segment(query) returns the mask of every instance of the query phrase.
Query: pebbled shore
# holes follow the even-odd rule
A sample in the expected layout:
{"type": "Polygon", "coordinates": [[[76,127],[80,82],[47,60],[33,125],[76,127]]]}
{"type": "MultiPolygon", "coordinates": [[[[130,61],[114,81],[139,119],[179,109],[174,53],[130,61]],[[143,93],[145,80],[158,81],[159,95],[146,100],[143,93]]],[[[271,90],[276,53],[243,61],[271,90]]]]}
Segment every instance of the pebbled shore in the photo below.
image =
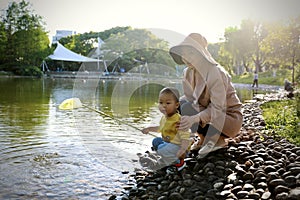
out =
{"type": "Polygon", "coordinates": [[[259,95],[255,96],[251,101],[243,104],[244,123],[239,135],[229,141],[228,147],[208,154],[206,157],[198,160],[195,158],[197,153],[191,154],[191,158],[187,162],[187,167],[179,173],[171,175],[166,173],[164,169],[153,172],[137,168],[135,173],[131,175],[135,179],[135,184],[129,184],[124,188],[126,192],[120,196],[113,195],[108,199],[137,199],[178,200],[182,199],[189,200],[240,199],[260,199],[264,200],[271,199],[282,200],[287,199],[292,200],[296,200],[300,199],[300,147],[290,143],[283,138],[264,134],[263,130],[265,125],[260,107],[260,105],[268,101],[285,99],[286,93],[272,93],[274,94],[259,95]]]}

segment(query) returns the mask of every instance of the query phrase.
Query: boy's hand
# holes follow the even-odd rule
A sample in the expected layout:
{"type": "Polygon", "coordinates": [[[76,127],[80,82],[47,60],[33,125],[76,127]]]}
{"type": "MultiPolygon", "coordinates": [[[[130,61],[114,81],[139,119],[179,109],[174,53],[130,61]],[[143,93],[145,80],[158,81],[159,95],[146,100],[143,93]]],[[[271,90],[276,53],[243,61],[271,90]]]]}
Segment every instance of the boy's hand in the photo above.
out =
{"type": "Polygon", "coordinates": [[[151,132],[157,132],[159,128],[158,126],[152,126],[145,128],[140,131],[144,134],[147,134],[151,132]]]}
{"type": "Polygon", "coordinates": [[[149,128],[145,128],[140,131],[144,134],[148,134],[150,132],[149,128]]]}

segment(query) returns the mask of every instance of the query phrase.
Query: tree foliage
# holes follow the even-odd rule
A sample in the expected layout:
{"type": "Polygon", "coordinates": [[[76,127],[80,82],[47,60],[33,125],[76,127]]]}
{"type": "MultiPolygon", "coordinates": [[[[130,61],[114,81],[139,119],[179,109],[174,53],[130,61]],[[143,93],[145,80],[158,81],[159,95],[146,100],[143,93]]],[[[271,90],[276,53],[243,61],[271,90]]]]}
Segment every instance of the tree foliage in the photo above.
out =
{"type": "MultiPolygon", "coordinates": [[[[112,34],[116,34],[127,30],[131,27],[128,26],[126,27],[116,27],[100,32],[88,32],[80,34],[76,34],[71,36],[65,37],[60,39],[59,42],[64,46],[70,50],[84,56],[91,56],[95,50],[95,44],[98,43],[98,39],[105,40],[109,38],[112,34]]],[[[81,64],[82,63],[69,62],[68,63],[64,63],[64,70],[69,70],[74,71],[78,70],[81,64]]],[[[56,66],[60,66],[61,65],[59,61],[48,61],[49,63],[49,68],[53,70],[55,70],[56,66]]],[[[56,48],[56,44],[52,44],[52,49],[56,48]]]]}
{"type": "MultiPolygon", "coordinates": [[[[229,27],[224,30],[224,41],[214,44],[209,44],[208,48],[213,55],[232,75],[236,74],[249,73],[255,70],[262,72],[270,70],[274,71],[286,68],[292,70],[292,77],[293,81],[300,63],[300,16],[287,21],[267,22],[263,22],[253,21],[249,19],[242,21],[240,27],[229,27]]],[[[60,43],[70,50],[85,56],[93,55],[98,38],[101,38],[105,43],[102,50],[102,56],[110,62],[109,70],[116,65],[128,70],[143,63],[159,63],[163,65],[174,66],[174,63],[168,54],[168,46],[167,42],[157,38],[148,31],[141,29],[133,29],[129,26],[125,27],[117,27],[101,32],[89,32],[60,39],[60,43]]],[[[17,3],[15,2],[10,3],[7,9],[1,17],[0,26],[0,70],[11,71],[17,73],[24,73],[26,67],[32,68],[41,64],[43,59],[54,51],[55,45],[49,48],[49,41],[47,33],[44,29],[44,23],[41,16],[35,15],[28,1],[22,0],[17,3]]],[[[76,70],[80,67],[80,63],[65,63],[65,70],[76,70]]],[[[56,61],[49,61],[51,68],[51,63],[57,65],[56,61]]]]}
{"type": "MultiPolygon", "coordinates": [[[[95,49],[94,44],[98,42],[98,38],[104,41],[101,50],[102,53],[100,58],[106,60],[107,62],[108,71],[112,71],[115,66],[119,67],[118,69],[122,68],[128,71],[137,66],[147,63],[158,63],[173,66],[175,65],[168,53],[168,42],[158,38],[150,32],[144,29],[134,29],[128,26],[126,27],[117,27],[101,32],[92,32],[74,35],[60,39],[59,42],[69,49],[82,55],[98,58],[95,55],[95,49]]],[[[76,70],[80,67],[80,63],[64,63],[64,70],[76,70]]]]}
{"type": "Polygon", "coordinates": [[[98,42],[98,38],[102,39],[100,40],[105,40],[109,38],[112,34],[116,34],[120,32],[123,32],[129,29],[131,27],[115,27],[108,30],[106,30],[102,32],[87,32],[82,34],[78,34],[62,38],[59,41],[60,43],[70,50],[82,55],[87,56],[94,47],[94,43],[98,42]]]}
{"type": "Polygon", "coordinates": [[[270,69],[275,70],[288,67],[294,70],[299,65],[300,57],[300,48],[299,44],[300,32],[300,17],[292,19],[287,22],[255,22],[251,20],[246,20],[242,21],[240,28],[234,27],[229,27],[225,29],[224,36],[225,40],[220,49],[218,57],[219,62],[231,66],[231,72],[235,72],[236,74],[240,74],[244,72],[251,72],[255,70],[260,72],[270,70],[270,69]]]}
{"type": "Polygon", "coordinates": [[[117,64],[123,68],[128,71],[134,67],[143,64],[148,63],[154,63],[163,65],[174,66],[174,64],[171,58],[168,53],[168,43],[163,40],[158,38],[149,31],[144,29],[129,29],[129,30],[115,34],[111,35],[109,39],[105,41],[102,50],[104,53],[104,59],[111,61],[111,65],[115,65],[117,64]]]}
{"type": "Polygon", "coordinates": [[[49,51],[49,40],[47,34],[44,29],[44,24],[41,17],[33,13],[29,3],[23,0],[18,3],[14,2],[11,3],[2,17],[1,15],[0,32],[0,42],[1,46],[0,51],[1,55],[0,60],[0,70],[11,71],[18,74],[23,75],[22,73],[26,67],[39,66],[44,58],[48,55],[49,51]]]}

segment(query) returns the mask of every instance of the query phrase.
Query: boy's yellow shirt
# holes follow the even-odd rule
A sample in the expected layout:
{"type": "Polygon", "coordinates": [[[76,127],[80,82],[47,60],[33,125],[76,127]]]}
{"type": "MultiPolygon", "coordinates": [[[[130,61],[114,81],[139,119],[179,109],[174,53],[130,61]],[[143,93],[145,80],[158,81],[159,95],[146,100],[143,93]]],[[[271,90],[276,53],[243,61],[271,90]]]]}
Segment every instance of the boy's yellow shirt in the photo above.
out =
{"type": "Polygon", "coordinates": [[[180,121],[180,117],[181,117],[179,113],[176,113],[170,117],[163,116],[160,121],[160,125],[159,130],[161,133],[162,137],[165,142],[169,142],[174,144],[181,145],[181,141],[184,140],[189,140],[190,138],[190,133],[187,131],[181,131],[177,130],[176,125],[176,123],[180,121]]]}

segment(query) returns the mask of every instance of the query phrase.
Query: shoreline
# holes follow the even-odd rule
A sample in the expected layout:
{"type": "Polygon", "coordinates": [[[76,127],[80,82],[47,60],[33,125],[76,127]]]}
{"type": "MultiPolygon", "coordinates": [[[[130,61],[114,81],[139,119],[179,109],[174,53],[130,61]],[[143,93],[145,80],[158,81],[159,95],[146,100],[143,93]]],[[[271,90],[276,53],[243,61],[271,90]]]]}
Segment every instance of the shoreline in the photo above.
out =
{"type": "Polygon", "coordinates": [[[243,104],[244,123],[239,135],[229,141],[228,147],[209,153],[206,157],[197,160],[195,155],[191,155],[191,159],[187,160],[187,167],[177,174],[171,175],[162,170],[153,171],[144,169],[138,169],[131,176],[135,181],[135,185],[124,186],[125,192],[121,194],[112,195],[109,199],[158,199],[162,200],[167,199],[189,199],[193,200],[208,199],[288,199],[292,200],[300,199],[300,147],[292,144],[283,138],[278,137],[275,132],[272,136],[264,133],[265,122],[262,116],[262,111],[259,106],[266,102],[276,100],[282,100],[286,98],[286,92],[276,92],[278,93],[256,95],[253,99],[243,104]]]}
{"type": "MultiPolygon", "coordinates": [[[[31,76],[27,76],[7,75],[0,75],[0,78],[25,78],[40,79],[45,78],[56,79],[77,79],[75,78],[84,79],[95,79],[122,80],[146,80],[150,79],[149,77],[145,76],[139,77],[141,76],[134,76],[134,77],[126,75],[112,75],[108,76],[104,75],[87,75],[82,72],[81,74],[77,75],[71,72],[69,73],[64,73],[58,72],[51,75],[44,74],[44,76],[40,77],[31,76]]],[[[234,86],[241,88],[249,89],[254,90],[275,90],[277,91],[282,89],[283,90],[284,85],[275,85],[259,84],[259,87],[254,87],[250,86],[253,84],[243,83],[237,83],[233,82],[234,86]]],[[[154,76],[153,79],[164,79],[167,77],[162,77],[154,76]]],[[[170,80],[174,79],[180,81],[182,77],[171,77],[172,78],[170,80]]]]}

